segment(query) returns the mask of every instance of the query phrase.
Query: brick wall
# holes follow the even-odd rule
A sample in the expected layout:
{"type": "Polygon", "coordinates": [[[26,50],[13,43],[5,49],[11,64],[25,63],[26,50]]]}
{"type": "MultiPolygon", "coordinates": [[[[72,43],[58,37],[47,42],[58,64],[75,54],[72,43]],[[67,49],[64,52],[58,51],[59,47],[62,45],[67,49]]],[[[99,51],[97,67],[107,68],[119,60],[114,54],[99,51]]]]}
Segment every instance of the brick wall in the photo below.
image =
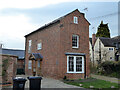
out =
{"type": "Polygon", "coordinates": [[[66,75],[69,78],[77,79],[80,78],[84,78],[84,74],[70,74],[66,73],[67,71],[67,57],[65,54],[66,52],[81,53],[85,53],[86,55],[86,75],[89,76],[89,40],[89,24],[84,17],[82,13],[81,15],[78,11],[76,11],[72,13],[63,18],[60,22],[46,28],[37,32],[26,37],[26,54],[25,58],[26,62],[26,69],[25,67],[26,74],[30,75],[32,74],[31,70],[28,70],[28,59],[30,54],[28,54],[28,41],[31,40],[32,40],[32,53],[41,53],[42,57],[43,55],[43,59],[41,62],[41,72],[43,76],[47,77],[58,78],[56,79],[62,78],[66,75]],[[72,46],[72,35],[75,34],[79,35],[79,48],[77,49],[73,49],[72,46]],[[73,21],[73,16],[75,16],[79,17],[79,19],[78,24],[74,24],[73,21]],[[37,43],[40,43],[38,42],[42,42],[42,50],[37,50],[37,43]]]}
{"type": "MultiPolygon", "coordinates": [[[[41,54],[43,57],[43,59],[41,63],[42,67],[41,70],[43,71],[41,71],[44,76],[49,76],[47,75],[52,76],[56,76],[57,72],[56,70],[57,68],[56,62],[59,61],[59,50],[60,52],[59,48],[60,42],[59,43],[60,39],[60,31],[59,24],[55,24],[57,25],[52,26],[41,31],[33,34],[34,35],[30,35],[26,40],[26,43],[28,47],[28,40],[30,40],[31,38],[32,42],[32,53],[41,53],[41,54]],[[37,42],[38,44],[41,40],[42,44],[42,50],[37,50],[37,42]],[[53,74],[54,72],[54,75],[53,74]]],[[[25,65],[26,74],[32,75],[30,74],[32,73],[31,70],[28,69],[28,59],[30,55],[29,53],[28,55],[28,48],[27,46],[26,48],[26,54],[25,58],[26,66],[25,65]]]]}
{"type": "Polygon", "coordinates": [[[24,69],[24,60],[20,59],[22,60],[18,59],[20,60],[17,60],[17,68],[20,69],[24,69]]]}
{"type": "Polygon", "coordinates": [[[65,74],[68,78],[73,78],[75,79],[80,78],[84,78],[84,74],[70,74],[66,73],[67,71],[67,60],[66,60],[67,58],[65,54],[66,52],[81,53],[85,53],[86,55],[86,71],[87,69],[86,73],[88,77],[89,75],[89,71],[90,73],[89,68],[89,23],[87,22],[86,21],[83,15],[84,14],[79,14],[79,12],[77,11],[73,13],[72,14],[67,16],[67,17],[62,20],[60,24],[64,25],[63,26],[62,28],[61,26],[60,35],[60,46],[61,54],[60,52],[61,58],[61,63],[59,67],[61,67],[61,69],[59,70],[61,70],[59,74],[61,78],[64,77],[65,74]],[[74,34],[79,35],[79,48],[75,49],[75,47],[73,50],[72,45],[72,35],[74,34]],[[73,17],[75,16],[79,17],[78,24],[74,24],[73,21],[73,17]]]}
{"type": "MultiPolygon", "coordinates": [[[[12,83],[12,80],[16,75],[17,61],[17,56],[7,55],[2,55],[2,62],[4,62],[4,60],[6,64],[5,65],[7,66],[2,67],[2,71],[5,70],[5,72],[3,76],[2,77],[2,83],[8,83],[8,82],[12,83]],[[6,59],[7,61],[5,61],[6,59]]],[[[2,63],[2,64],[3,64],[4,63],[2,63]]]]}

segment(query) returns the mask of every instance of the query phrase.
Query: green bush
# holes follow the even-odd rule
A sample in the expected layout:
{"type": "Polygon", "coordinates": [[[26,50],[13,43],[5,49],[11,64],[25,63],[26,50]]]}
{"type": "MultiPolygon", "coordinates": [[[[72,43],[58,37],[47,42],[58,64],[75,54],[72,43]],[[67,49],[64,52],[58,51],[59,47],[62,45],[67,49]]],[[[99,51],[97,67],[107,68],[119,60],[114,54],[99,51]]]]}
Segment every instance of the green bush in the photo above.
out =
{"type": "Polygon", "coordinates": [[[120,61],[116,62],[117,61],[106,61],[102,63],[98,66],[99,70],[98,68],[98,73],[104,75],[116,77],[120,77],[120,61]]]}
{"type": "Polygon", "coordinates": [[[93,66],[93,65],[94,64],[90,63],[90,72],[96,74],[97,74],[98,68],[97,66],[93,66]]]}
{"type": "Polygon", "coordinates": [[[8,63],[8,59],[4,59],[2,62],[2,76],[6,76],[7,75],[8,63]]]}

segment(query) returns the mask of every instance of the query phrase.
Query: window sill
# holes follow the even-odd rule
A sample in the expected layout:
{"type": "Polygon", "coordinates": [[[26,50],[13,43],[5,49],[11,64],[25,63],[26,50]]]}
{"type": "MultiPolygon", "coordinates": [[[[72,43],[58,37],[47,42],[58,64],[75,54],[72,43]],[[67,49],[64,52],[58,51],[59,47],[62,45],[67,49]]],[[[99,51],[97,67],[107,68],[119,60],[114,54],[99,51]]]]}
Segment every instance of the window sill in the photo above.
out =
{"type": "Polygon", "coordinates": [[[73,24],[77,24],[79,23],[75,23],[73,24]]]}
{"type": "Polygon", "coordinates": [[[69,75],[69,73],[73,74],[72,73],[74,74],[77,73],[75,74],[80,73],[85,73],[83,72],[67,72],[69,75]]]}
{"type": "Polygon", "coordinates": [[[42,49],[37,49],[38,51],[42,49]]]}
{"type": "Polygon", "coordinates": [[[71,47],[74,49],[78,49],[80,47],[71,47]]]}

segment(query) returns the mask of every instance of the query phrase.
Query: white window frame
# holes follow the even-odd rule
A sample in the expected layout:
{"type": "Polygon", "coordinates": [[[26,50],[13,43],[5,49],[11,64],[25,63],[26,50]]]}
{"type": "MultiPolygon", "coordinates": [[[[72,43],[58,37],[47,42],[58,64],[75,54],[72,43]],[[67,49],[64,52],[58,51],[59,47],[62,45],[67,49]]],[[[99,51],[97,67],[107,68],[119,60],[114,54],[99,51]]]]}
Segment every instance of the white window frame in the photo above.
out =
{"type": "Polygon", "coordinates": [[[78,17],[74,16],[74,23],[77,24],[78,24],[78,17]]]}
{"type": "Polygon", "coordinates": [[[84,73],[84,56],[76,56],[68,55],[67,58],[67,73],[84,73]],[[76,72],[76,57],[82,57],[82,71],[78,72],[76,72]],[[74,57],[74,71],[69,71],[69,57],[74,57]]]}
{"type": "Polygon", "coordinates": [[[42,48],[42,43],[38,43],[37,46],[37,50],[41,50],[42,48]]]}
{"type": "Polygon", "coordinates": [[[113,48],[109,48],[109,51],[113,51],[113,48]]]}
{"type": "Polygon", "coordinates": [[[28,48],[28,53],[32,53],[31,52],[32,40],[29,40],[28,45],[29,43],[28,48]]]}
{"type": "Polygon", "coordinates": [[[38,60],[38,68],[40,68],[40,60],[38,60]]]}
{"type": "Polygon", "coordinates": [[[28,63],[28,69],[32,69],[32,60],[29,60],[28,63]]]}
{"type": "MultiPolygon", "coordinates": [[[[72,39],[73,37],[74,36],[78,37],[77,38],[77,46],[72,46],[72,48],[79,48],[79,36],[78,35],[72,35],[72,39]]],[[[72,42],[73,44],[73,39],[72,42]]]]}

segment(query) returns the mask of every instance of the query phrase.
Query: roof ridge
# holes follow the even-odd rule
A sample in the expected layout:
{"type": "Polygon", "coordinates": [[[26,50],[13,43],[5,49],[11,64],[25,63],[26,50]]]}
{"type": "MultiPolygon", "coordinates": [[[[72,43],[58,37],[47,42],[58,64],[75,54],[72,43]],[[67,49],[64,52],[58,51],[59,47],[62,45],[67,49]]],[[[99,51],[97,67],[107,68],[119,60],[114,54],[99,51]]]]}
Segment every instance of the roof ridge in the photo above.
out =
{"type": "Polygon", "coordinates": [[[19,51],[24,51],[26,50],[14,49],[2,48],[2,50],[8,50],[19,51]]]}
{"type": "Polygon", "coordinates": [[[119,37],[120,37],[120,35],[112,37],[113,39],[119,37]]]}
{"type": "Polygon", "coordinates": [[[36,30],[32,31],[33,32],[26,34],[28,35],[23,36],[25,37],[40,30],[41,29],[42,29],[57,22],[61,20],[61,19],[74,12],[77,11],[82,14],[83,14],[85,13],[81,13],[78,9],[76,9],[72,11],[71,12],[64,15],[48,23],[42,26],[36,30]]]}
{"type": "Polygon", "coordinates": [[[112,39],[113,38],[105,37],[97,37],[100,38],[112,39]]]}

